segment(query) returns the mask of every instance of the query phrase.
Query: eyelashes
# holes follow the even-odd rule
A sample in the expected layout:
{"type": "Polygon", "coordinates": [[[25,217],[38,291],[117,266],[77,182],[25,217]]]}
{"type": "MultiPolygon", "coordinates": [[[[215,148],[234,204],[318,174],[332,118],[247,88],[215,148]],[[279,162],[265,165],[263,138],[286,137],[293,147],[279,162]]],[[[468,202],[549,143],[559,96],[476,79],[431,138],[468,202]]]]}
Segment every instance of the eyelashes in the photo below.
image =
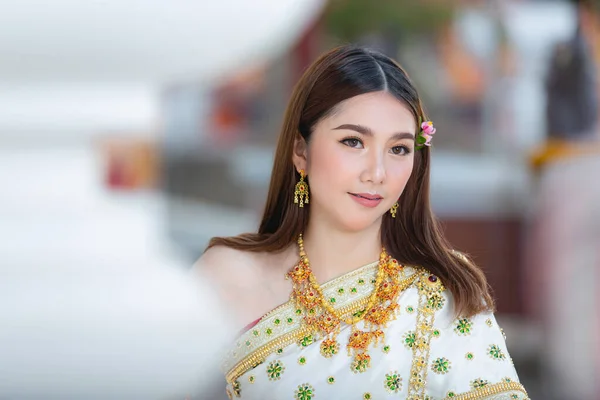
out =
{"type": "Polygon", "coordinates": [[[411,153],[410,148],[406,147],[408,146],[401,145],[399,146],[394,146],[392,149],[392,153],[396,155],[407,155],[411,153]]]}
{"type": "MultiPolygon", "coordinates": [[[[360,149],[364,148],[363,142],[360,137],[352,136],[340,140],[340,144],[341,143],[351,148],[360,149]]],[[[390,152],[395,155],[406,155],[410,154],[411,150],[410,148],[404,145],[399,145],[391,148],[390,152]]]]}
{"type": "Polygon", "coordinates": [[[342,139],[340,142],[351,148],[362,148],[364,147],[361,139],[357,137],[347,137],[349,138],[342,139]]]}

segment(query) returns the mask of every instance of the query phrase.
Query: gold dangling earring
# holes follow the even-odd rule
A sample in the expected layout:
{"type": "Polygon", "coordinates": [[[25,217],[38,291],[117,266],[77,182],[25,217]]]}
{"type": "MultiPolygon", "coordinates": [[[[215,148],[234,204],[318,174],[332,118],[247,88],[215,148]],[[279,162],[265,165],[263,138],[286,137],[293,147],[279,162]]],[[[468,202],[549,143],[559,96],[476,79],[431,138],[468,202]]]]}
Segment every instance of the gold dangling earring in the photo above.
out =
{"type": "Polygon", "coordinates": [[[295,185],[294,199],[294,203],[298,204],[301,209],[304,205],[309,203],[309,197],[308,186],[304,179],[305,175],[304,170],[300,170],[300,178],[299,182],[295,185]]]}
{"type": "Polygon", "coordinates": [[[397,210],[399,206],[398,202],[395,202],[391,208],[390,211],[392,218],[396,218],[396,216],[397,210]]]}

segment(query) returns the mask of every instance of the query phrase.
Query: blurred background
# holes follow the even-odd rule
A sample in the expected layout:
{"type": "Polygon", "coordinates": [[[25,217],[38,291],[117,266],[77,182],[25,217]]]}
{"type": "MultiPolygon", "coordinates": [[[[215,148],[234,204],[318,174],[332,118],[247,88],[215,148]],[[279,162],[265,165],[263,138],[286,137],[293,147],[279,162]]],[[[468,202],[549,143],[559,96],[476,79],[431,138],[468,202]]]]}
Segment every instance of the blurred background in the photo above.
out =
{"type": "MultiPolygon", "coordinates": [[[[288,96],[304,69],[322,52],[338,44],[355,42],[375,47],[400,61],[415,82],[438,129],[433,150],[432,203],[454,247],[472,255],[485,271],[497,300],[497,316],[506,333],[509,349],[522,381],[533,399],[600,399],[600,327],[598,286],[600,265],[600,137],[598,130],[598,61],[600,57],[600,1],[473,0],[361,0],[145,1],[1,0],[0,7],[0,294],[6,324],[27,313],[35,322],[34,300],[108,274],[149,273],[154,267],[187,272],[212,237],[256,230],[267,191],[274,148],[288,96]]],[[[40,327],[23,323],[0,338],[6,350],[24,333],[40,327]]],[[[3,364],[3,375],[13,372],[14,365],[3,364]]],[[[54,332],[61,332],[60,322],[52,321],[54,332]]]]}

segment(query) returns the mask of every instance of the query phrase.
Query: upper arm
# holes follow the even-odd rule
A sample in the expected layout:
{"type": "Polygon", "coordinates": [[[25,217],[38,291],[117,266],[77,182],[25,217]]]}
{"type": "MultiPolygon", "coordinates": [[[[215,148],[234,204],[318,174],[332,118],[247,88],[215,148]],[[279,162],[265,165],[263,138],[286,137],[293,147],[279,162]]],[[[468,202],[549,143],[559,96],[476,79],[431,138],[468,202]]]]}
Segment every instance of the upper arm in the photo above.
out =
{"type": "Polygon", "coordinates": [[[505,389],[508,393],[519,392],[520,399],[525,395],[518,383],[518,377],[508,350],[503,333],[492,312],[484,312],[469,318],[460,318],[456,319],[449,313],[453,312],[453,307],[446,307],[434,324],[439,333],[438,337],[433,337],[430,343],[430,359],[428,382],[431,390],[437,396],[446,397],[450,391],[455,394],[471,392],[480,386],[487,386],[489,390],[496,390],[502,394],[505,389]]]}

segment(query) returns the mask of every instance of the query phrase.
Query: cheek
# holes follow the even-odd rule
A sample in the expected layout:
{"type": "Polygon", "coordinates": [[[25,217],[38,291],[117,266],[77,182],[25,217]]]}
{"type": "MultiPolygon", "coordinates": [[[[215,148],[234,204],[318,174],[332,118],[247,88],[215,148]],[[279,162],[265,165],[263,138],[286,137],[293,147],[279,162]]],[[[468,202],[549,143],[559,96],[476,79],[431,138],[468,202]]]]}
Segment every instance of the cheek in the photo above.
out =
{"type": "Polygon", "coordinates": [[[321,185],[335,185],[336,182],[343,180],[345,175],[351,174],[353,168],[356,168],[356,162],[352,162],[352,158],[337,146],[337,142],[331,145],[323,146],[310,155],[309,164],[309,172],[313,176],[313,181],[317,182],[321,185]]]}
{"type": "Polygon", "coordinates": [[[413,167],[414,162],[412,156],[410,160],[403,160],[403,162],[395,163],[389,168],[387,173],[389,180],[388,180],[391,186],[393,191],[399,191],[403,190],[411,175],[413,167]]]}

